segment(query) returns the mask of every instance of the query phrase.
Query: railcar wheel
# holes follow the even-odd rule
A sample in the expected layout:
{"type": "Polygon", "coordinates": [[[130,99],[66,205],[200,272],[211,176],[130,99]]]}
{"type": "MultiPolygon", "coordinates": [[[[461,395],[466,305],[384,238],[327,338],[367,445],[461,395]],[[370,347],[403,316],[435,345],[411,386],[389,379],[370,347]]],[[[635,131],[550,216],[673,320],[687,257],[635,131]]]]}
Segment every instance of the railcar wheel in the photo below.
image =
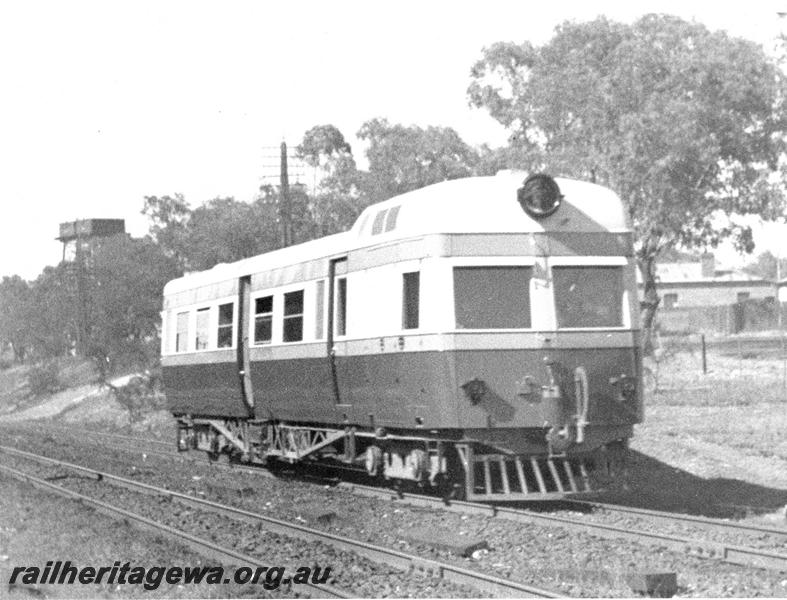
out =
{"type": "Polygon", "coordinates": [[[364,461],[367,474],[371,477],[377,477],[381,472],[383,452],[378,446],[372,445],[366,449],[364,461]]]}
{"type": "Polygon", "coordinates": [[[218,462],[220,455],[220,448],[218,438],[214,437],[210,443],[210,450],[207,450],[206,452],[209,462],[213,463],[218,462]]]}
{"type": "Polygon", "coordinates": [[[436,476],[435,483],[435,489],[443,501],[448,504],[453,501],[462,501],[466,499],[466,494],[465,485],[463,480],[458,480],[456,476],[441,473],[436,476]]]}
{"type": "Polygon", "coordinates": [[[451,497],[450,499],[458,501],[466,501],[467,497],[466,486],[464,481],[459,481],[451,484],[451,497]]]}
{"type": "Polygon", "coordinates": [[[467,499],[466,480],[466,474],[458,450],[453,446],[446,449],[447,471],[438,475],[438,483],[441,496],[446,502],[455,501],[464,501],[467,499]]]}
{"type": "Polygon", "coordinates": [[[412,472],[412,476],[415,481],[422,481],[428,474],[428,470],[429,466],[427,453],[423,450],[419,449],[413,449],[408,455],[406,459],[407,465],[412,472]]]}

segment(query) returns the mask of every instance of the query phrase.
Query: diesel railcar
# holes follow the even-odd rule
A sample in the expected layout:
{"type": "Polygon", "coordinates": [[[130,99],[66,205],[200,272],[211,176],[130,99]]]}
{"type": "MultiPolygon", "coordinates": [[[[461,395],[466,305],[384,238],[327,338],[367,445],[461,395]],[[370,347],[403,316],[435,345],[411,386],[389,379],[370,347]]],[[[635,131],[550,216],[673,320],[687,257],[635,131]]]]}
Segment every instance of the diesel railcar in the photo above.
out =
{"type": "Polygon", "coordinates": [[[641,354],[632,234],[622,202],[613,191],[595,184],[545,175],[508,172],[496,175],[446,181],[367,207],[349,231],[184,276],[165,285],[162,319],[162,373],[169,406],[178,423],[178,447],[252,463],[273,461],[343,463],[378,478],[450,490],[458,497],[477,500],[538,499],[591,491],[625,453],[635,424],[642,420],[641,354]]]}

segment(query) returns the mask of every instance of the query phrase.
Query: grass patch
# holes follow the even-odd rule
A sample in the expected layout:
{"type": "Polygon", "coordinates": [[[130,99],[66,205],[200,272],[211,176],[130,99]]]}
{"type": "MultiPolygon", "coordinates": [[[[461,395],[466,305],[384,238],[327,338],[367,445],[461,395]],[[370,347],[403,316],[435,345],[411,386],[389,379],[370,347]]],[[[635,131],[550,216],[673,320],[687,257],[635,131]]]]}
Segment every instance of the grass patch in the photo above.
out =
{"type": "Polygon", "coordinates": [[[707,354],[708,373],[703,373],[701,352],[689,347],[664,356],[658,366],[658,389],[646,401],[644,423],[636,428],[632,448],[643,456],[647,469],[637,474],[643,494],[663,493],[702,505],[720,504],[763,505],[773,506],[787,501],[787,401],[782,357],[774,354],[763,355],[756,359],[714,352],[707,354]]]}

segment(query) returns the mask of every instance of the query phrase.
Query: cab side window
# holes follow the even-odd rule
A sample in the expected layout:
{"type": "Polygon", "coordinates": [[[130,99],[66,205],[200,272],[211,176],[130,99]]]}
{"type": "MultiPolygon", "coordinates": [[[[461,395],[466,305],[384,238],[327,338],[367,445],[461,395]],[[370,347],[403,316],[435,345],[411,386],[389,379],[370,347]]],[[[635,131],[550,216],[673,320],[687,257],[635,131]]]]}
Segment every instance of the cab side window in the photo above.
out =
{"type": "Polygon", "coordinates": [[[403,295],[402,318],[402,329],[417,329],[419,325],[420,281],[420,272],[403,273],[403,295]]]}
{"type": "Polygon", "coordinates": [[[346,328],[347,312],[347,279],[344,277],[336,280],[336,311],[335,315],[336,323],[336,336],[342,336],[346,335],[347,327],[346,328]]]}

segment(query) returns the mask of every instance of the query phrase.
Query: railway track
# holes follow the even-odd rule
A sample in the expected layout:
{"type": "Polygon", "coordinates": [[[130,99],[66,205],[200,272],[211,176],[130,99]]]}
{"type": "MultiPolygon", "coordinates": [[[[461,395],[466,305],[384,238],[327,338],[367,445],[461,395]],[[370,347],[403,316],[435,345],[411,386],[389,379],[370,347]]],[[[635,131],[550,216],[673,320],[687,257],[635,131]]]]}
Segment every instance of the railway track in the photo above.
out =
{"type": "MultiPolygon", "coordinates": [[[[133,443],[137,445],[141,444],[146,445],[152,448],[157,447],[161,451],[173,452],[174,444],[170,441],[164,441],[157,439],[127,435],[123,434],[99,431],[84,428],[79,430],[78,434],[80,437],[84,435],[107,439],[119,440],[133,443]]],[[[41,429],[65,433],[72,436],[77,435],[72,428],[63,425],[59,425],[52,423],[36,424],[41,429]]]]}
{"type": "MultiPolygon", "coordinates": [[[[359,494],[384,498],[429,508],[484,515],[517,521],[557,526],[572,530],[581,530],[605,537],[620,537],[636,540],[734,564],[752,566],[787,572],[787,554],[753,547],[654,531],[644,531],[625,526],[601,523],[531,510],[506,506],[458,501],[447,503],[439,498],[422,494],[397,492],[389,489],[351,483],[338,483],[339,486],[359,494]]],[[[768,527],[749,525],[698,516],[636,508],[591,501],[569,500],[564,503],[580,510],[604,511],[613,521],[640,520],[675,529],[676,524],[697,533],[712,532],[732,536],[742,534],[755,538],[759,536],[772,536],[783,539],[787,553],[787,527],[768,527]]],[[[250,473],[267,474],[264,470],[214,462],[215,467],[250,473]]],[[[175,451],[145,450],[149,454],[170,458],[180,456],[187,460],[193,460],[187,455],[175,451]]],[[[90,432],[106,439],[130,440],[139,443],[139,438],[100,432],[90,432]]],[[[155,446],[165,447],[166,443],[156,441],[155,446]]]]}
{"type": "MultiPolygon", "coordinates": [[[[440,499],[418,494],[398,493],[378,488],[353,484],[339,484],[357,493],[382,497],[415,505],[476,514],[522,522],[558,526],[573,531],[584,531],[601,537],[630,539],[729,563],[787,572],[787,554],[704,539],[695,539],[652,531],[646,531],[613,525],[584,521],[559,515],[547,514],[525,509],[456,501],[447,504],[440,499]]],[[[586,505],[603,507],[610,512],[622,515],[634,515],[666,523],[682,522],[708,530],[756,535],[765,534],[782,536],[787,544],[787,529],[749,526],[712,520],[707,518],[645,510],[598,503],[579,503],[586,505]]]]}
{"type": "Polygon", "coordinates": [[[779,527],[769,527],[739,523],[732,521],[725,521],[701,516],[652,510],[607,503],[591,501],[569,500],[567,504],[575,506],[580,509],[597,509],[625,516],[640,517],[663,523],[682,523],[698,529],[726,533],[733,533],[740,532],[756,536],[761,535],[771,535],[783,537],[787,549],[787,526],[779,527]]]}
{"type": "MultiPolygon", "coordinates": [[[[112,518],[124,520],[140,528],[184,544],[206,557],[216,560],[222,563],[248,567],[255,569],[269,566],[266,562],[253,557],[155,521],[138,514],[77,492],[22,471],[5,465],[0,465],[0,473],[30,484],[37,488],[51,492],[65,498],[78,501],[112,518]]],[[[321,598],[353,598],[352,594],[332,585],[322,584],[303,583],[304,592],[310,597],[321,598]]],[[[103,479],[103,473],[93,472],[97,480],[103,479]]],[[[90,471],[86,469],[82,472],[90,471]]]]}
{"type": "MultiPolygon", "coordinates": [[[[561,596],[551,591],[488,575],[443,562],[356,540],[233,507],[121,477],[112,474],[5,446],[0,446],[0,453],[44,465],[57,467],[87,476],[101,483],[167,499],[174,502],[263,528],[268,531],[310,542],[319,542],[340,550],[352,552],[375,562],[393,567],[403,572],[415,570],[435,574],[452,583],[469,586],[498,597],[521,597],[554,598],[561,596]]],[[[157,529],[221,560],[249,566],[263,566],[257,559],[155,522],[142,516],[108,504],[11,467],[0,465],[1,472],[65,496],[80,500],[116,517],[129,519],[147,528],[157,529]]],[[[313,590],[318,595],[340,598],[353,597],[348,592],[338,588],[320,585],[313,590]]]]}
{"type": "MultiPolygon", "coordinates": [[[[547,514],[533,510],[496,505],[458,501],[447,503],[442,499],[422,494],[395,491],[390,489],[353,483],[340,482],[336,485],[359,495],[376,497],[430,509],[480,515],[523,523],[531,523],[577,531],[582,531],[598,536],[612,539],[623,538],[687,553],[696,556],[728,563],[787,572],[787,554],[747,545],[697,537],[707,532],[723,536],[748,536],[754,539],[764,536],[780,539],[787,550],[787,528],[755,526],[697,516],[628,507],[604,503],[572,500],[565,503],[585,511],[602,511],[612,523],[596,522],[589,518],[574,518],[561,514],[547,514]],[[660,531],[660,526],[667,530],[689,530],[690,535],[660,531]],[[648,530],[641,526],[649,523],[648,530]],[[624,521],[625,525],[615,524],[624,521]]],[[[172,450],[166,452],[150,449],[121,447],[123,450],[150,454],[170,459],[179,458],[206,462],[172,450]]],[[[222,463],[211,463],[217,468],[258,475],[271,476],[266,470],[222,463]]],[[[91,432],[104,439],[119,439],[125,444],[129,439],[137,443],[140,439],[100,432],[91,432]]]]}

